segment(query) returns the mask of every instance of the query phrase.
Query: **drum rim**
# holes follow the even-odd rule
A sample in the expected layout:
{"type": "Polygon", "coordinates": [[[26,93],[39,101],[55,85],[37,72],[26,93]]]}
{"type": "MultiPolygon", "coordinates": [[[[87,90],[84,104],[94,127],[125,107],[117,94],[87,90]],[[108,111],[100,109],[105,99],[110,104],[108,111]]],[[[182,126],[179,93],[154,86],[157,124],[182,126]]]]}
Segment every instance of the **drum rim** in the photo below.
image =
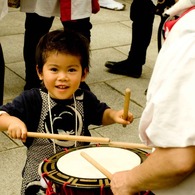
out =
{"type": "Polygon", "coordinates": [[[135,148],[132,149],[115,146],[110,146],[106,144],[90,144],[86,146],[75,147],[77,148],[71,148],[67,150],[64,150],[55,154],[51,156],[45,161],[43,163],[41,169],[41,171],[45,178],[54,183],[60,185],[64,185],[66,182],[66,186],[73,188],[90,189],[95,189],[99,188],[103,185],[105,189],[110,187],[110,180],[107,178],[97,178],[93,179],[79,178],[73,176],[67,175],[61,172],[57,166],[57,161],[64,155],[74,151],[91,147],[108,147],[117,148],[126,149],[133,152],[139,156],[141,161],[140,164],[147,158],[147,152],[143,150],[135,148]],[[69,179],[65,180],[59,179],[53,176],[54,172],[54,170],[50,171],[47,170],[48,166],[52,166],[53,169],[55,166],[55,171],[56,173],[64,176],[65,177],[69,177],[69,179]],[[91,184],[90,182],[86,182],[86,184],[81,184],[77,183],[73,184],[72,181],[77,181],[75,180],[87,181],[91,181],[91,184]],[[100,182],[102,185],[99,184],[95,184],[95,181],[97,181],[96,183],[100,182]]]}

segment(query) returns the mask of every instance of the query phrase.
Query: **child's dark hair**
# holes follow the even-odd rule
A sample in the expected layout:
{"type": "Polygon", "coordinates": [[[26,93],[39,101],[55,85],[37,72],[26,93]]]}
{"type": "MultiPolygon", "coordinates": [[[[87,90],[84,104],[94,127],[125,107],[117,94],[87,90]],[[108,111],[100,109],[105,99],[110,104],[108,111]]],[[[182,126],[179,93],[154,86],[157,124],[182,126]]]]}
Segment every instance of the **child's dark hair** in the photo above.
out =
{"type": "Polygon", "coordinates": [[[36,51],[36,62],[38,66],[38,71],[41,73],[43,69],[43,65],[44,65],[49,55],[54,52],[61,53],[70,54],[75,56],[79,56],[81,59],[82,73],[84,73],[84,69],[87,69],[89,72],[89,54],[89,41],[82,35],[76,32],[68,30],[56,30],[48,33],[41,38],[37,46],[36,51]]]}

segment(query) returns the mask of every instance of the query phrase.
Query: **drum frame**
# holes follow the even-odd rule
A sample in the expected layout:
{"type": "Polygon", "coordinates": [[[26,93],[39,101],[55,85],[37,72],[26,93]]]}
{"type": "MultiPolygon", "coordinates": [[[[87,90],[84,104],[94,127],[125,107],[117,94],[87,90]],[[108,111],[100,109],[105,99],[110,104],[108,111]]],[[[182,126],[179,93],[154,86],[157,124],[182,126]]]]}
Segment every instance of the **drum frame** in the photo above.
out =
{"type": "Polygon", "coordinates": [[[98,189],[102,186],[104,186],[104,188],[109,188],[110,186],[110,181],[108,178],[92,179],[80,178],[72,176],[67,175],[59,171],[58,167],[57,166],[57,162],[60,158],[68,153],[78,150],[93,147],[108,147],[126,149],[133,152],[139,156],[141,160],[141,164],[147,157],[148,152],[138,149],[130,149],[118,147],[115,147],[107,145],[102,144],[102,145],[91,144],[91,145],[74,148],[69,149],[65,149],[64,151],[57,153],[44,161],[42,165],[41,170],[44,176],[47,180],[51,181],[56,184],[64,186],[62,185],[67,184],[65,185],[69,187],[74,188],[79,188],[90,189],[94,188],[95,189],[99,188],[98,189]]]}

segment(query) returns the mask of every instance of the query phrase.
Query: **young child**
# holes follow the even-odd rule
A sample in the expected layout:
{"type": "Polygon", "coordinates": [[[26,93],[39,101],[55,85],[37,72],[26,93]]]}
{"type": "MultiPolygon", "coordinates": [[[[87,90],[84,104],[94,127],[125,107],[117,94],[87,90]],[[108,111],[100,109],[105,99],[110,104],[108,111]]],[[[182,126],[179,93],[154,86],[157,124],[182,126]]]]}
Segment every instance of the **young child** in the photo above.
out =
{"type": "MultiPolygon", "coordinates": [[[[8,135],[12,138],[21,139],[27,147],[27,158],[23,173],[23,179],[21,195],[27,194],[29,187],[31,195],[36,194],[40,187],[40,177],[38,173],[38,167],[41,162],[55,153],[62,151],[65,146],[67,148],[74,147],[76,142],[27,137],[27,131],[34,132],[89,136],[90,134],[88,127],[90,124],[99,125],[107,125],[117,123],[127,125],[133,121],[133,116],[129,112],[127,120],[123,120],[123,110],[117,111],[113,110],[105,103],[100,102],[93,93],[87,90],[83,90],[79,88],[80,83],[84,81],[89,71],[89,42],[81,35],[74,32],[57,30],[47,34],[41,38],[36,50],[37,70],[38,75],[44,86],[40,89],[32,89],[24,92],[13,100],[13,102],[0,107],[0,130],[8,130],[8,135]]],[[[79,142],[76,146],[86,145],[86,143],[79,142]]]]}

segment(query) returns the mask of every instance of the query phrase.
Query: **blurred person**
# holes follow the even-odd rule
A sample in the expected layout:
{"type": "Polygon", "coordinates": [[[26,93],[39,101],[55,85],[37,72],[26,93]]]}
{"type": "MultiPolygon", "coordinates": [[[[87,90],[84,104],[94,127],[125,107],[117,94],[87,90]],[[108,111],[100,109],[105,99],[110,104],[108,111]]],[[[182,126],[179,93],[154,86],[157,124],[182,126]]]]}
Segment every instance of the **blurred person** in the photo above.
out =
{"type": "Polygon", "coordinates": [[[115,173],[112,178],[111,183],[111,188],[114,195],[133,195],[146,190],[152,191],[155,195],[194,195],[195,191],[195,130],[194,117],[195,103],[194,105],[195,93],[193,90],[195,81],[195,57],[194,53],[195,49],[195,27],[193,23],[195,20],[195,0],[179,0],[176,4],[164,13],[173,16],[179,14],[179,19],[165,22],[168,32],[166,38],[158,55],[148,89],[146,106],[142,114],[139,126],[139,135],[141,139],[145,144],[154,148],[154,150],[144,162],[131,170],[115,173]]]}
{"type": "Polygon", "coordinates": [[[159,15],[161,16],[164,10],[168,7],[172,6],[175,2],[175,0],[166,0],[161,3],[160,1],[154,0],[133,0],[133,1],[130,8],[130,19],[133,21],[132,26],[132,40],[130,48],[127,59],[118,62],[110,61],[106,61],[105,65],[110,73],[124,75],[132,77],[137,78],[141,77],[142,73],[142,68],[146,61],[147,50],[151,40],[152,35],[153,25],[155,14],[159,15]]]}
{"type": "Polygon", "coordinates": [[[108,69],[109,72],[115,74],[126,75],[131,77],[138,78],[141,76],[142,72],[142,67],[145,63],[146,59],[146,55],[147,49],[150,43],[152,34],[154,18],[155,14],[155,6],[152,0],[133,0],[133,1],[130,7],[130,19],[133,21],[132,26],[132,40],[130,48],[127,59],[118,62],[108,61],[104,64],[108,69]]]}
{"type": "MultiPolygon", "coordinates": [[[[26,83],[23,90],[26,90],[37,87],[40,87],[40,81],[38,77],[36,72],[35,51],[36,46],[41,37],[45,34],[48,33],[52,25],[55,16],[60,16],[64,29],[71,29],[81,33],[90,41],[90,32],[92,25],[90,21],[90,17],[92,13],[96,13],[99,11],[98,6],[98,0],[81,0],[83,1],[71,0],[66,1],[64,0],[48,0],[46,4],[43,0],[21,0],[20,4],[20,8],[21,12],[26,12],[25,24],[24,45],[23,51],[25,64],[25,77],[26,83]]],[[[84,87],[87,87],[85,83],[84,82],[84,87]]]]}

